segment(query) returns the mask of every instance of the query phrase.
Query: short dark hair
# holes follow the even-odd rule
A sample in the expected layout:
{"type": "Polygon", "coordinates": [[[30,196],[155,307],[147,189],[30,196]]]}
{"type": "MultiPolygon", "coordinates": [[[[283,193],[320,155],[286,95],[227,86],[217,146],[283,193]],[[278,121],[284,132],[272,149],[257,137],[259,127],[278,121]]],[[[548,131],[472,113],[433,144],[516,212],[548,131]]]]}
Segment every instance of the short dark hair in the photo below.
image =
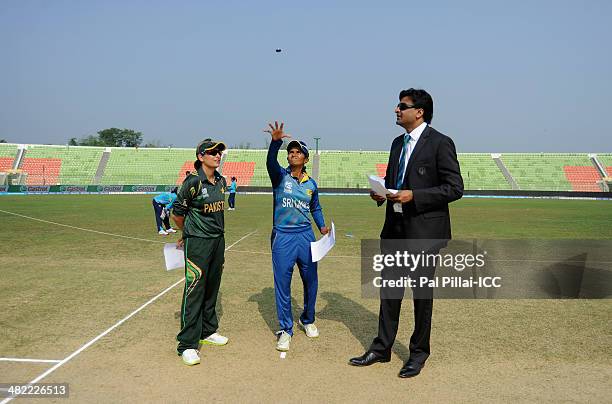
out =
{"type": "Polygon", "coordinates": [[[236,179],[235,175],[234,177],[233,175],[231,178],[232,181],[235,181],[236,179]]]}
{"type": "Polygon", "coordinates": [[[177,194],[178,190],[178,187],[174,187],[171,191],[171,193],[176,194],[177,194]]]}
{"type": "Polygon", "coordinates": [[[415,106],[424,110],[424,120],[427,124],[431,124],[432,119],[433,115],[433,99],[429,93],[422,89],[417,89],[411,88],[406,90],[402,90],[399,95],[399,101],[405,97],[409,97],[412,101],[415,106]]]}

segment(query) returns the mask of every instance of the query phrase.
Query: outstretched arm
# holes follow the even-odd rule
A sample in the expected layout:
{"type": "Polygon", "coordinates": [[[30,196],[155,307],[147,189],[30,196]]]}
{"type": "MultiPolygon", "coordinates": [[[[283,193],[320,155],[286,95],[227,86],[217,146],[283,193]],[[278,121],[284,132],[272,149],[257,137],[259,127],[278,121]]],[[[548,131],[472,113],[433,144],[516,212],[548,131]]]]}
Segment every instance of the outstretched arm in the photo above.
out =
{"type": "Polygon", "coordinates": [[[278,152],[282,144],[282,139],[291,136],[283,132],[284,124],[282,121],[279,127],[277,120],[273,126],[272,123],[268,123],[269,129],[263,130],[271,135],[271,141],[267,156],[266,165],[268,173],[272,183],[273,188],[279,185],[282,179],[282,169],[277,159],[278,152]]]}

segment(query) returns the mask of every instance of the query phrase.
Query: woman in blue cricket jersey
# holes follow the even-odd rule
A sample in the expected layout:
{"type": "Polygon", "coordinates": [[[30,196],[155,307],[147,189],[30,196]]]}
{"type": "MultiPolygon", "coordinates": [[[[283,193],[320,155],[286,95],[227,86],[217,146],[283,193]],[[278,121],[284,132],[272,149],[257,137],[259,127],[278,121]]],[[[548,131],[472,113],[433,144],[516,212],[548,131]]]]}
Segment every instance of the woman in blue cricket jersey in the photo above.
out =
{"type": "Polygon", "coordinates": [[[155,213],[156,223],[158,230],[158,234],[166,236],[171,233],[176,233],[176,231],[171,227],[169,213],[177,197],[177,186],[170,192],[163,193],[154,197],[152,201],[155,213]]]}
{"type": "Polygon", "coordinates": [[[229,195],[228,199],[229,209],[227,210],[235,210],[235,201],[237,186],[237,181],[236,177],[232,176],[230,185],[228,189],[229,191],[229,195]]]}
{"type": "Polygon", "coordinates": [[[304,288],[304,308],[299,320],[299,324],[309,338],[318,337],[319,333],[315,323],[315,307],[318,285],[317,264],[311,260],[310,242],[315,241],[310,220],[311,214],[321,234],[327,234],[329,230],[326,226],[319,201],[317,183],[306,174],[305,165],[308,161],[309,152],[305,142],[294,140],[287,145],[289,167],[285,169],[280,166],[276,159],[283,139],[291,136],[283,132],[284,123],[276,123],[265,130],[272,137],[267,156],[267,169],[273,186],[273,228],[271,238],[276,307],[280,328],[276,349],[280,351],[288,351],[293,333],[293,321],[291,307],[291,293],[290,288],[294,265],[298,265],[304,288]]]}

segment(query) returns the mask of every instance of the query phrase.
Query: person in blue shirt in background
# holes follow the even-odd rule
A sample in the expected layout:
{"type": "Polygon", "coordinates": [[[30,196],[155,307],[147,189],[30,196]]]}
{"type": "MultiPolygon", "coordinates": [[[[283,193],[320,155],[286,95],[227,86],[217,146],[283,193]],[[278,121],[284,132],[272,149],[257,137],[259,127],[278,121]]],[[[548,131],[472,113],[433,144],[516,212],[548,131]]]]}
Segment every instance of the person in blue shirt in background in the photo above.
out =
{"type": "Polygon", "coordinates": [[[236,177],[231,177],[231,182],[228,189],[229,189],[229,193],[228,202],[229,206],[228,210],[235,210],[235,199],[237,187],[237,181],[236,177]]]}
{"type": "Polygon", "coordinates": [[[176,231],[170,226],[169,213],[177,197],[177,186],[170,193],[166,192],[158,195],[153,198],[152,203],[154,208],[158,234],[163,235],[167,235],[171,233],[176,233],[176,231]]]}
{"type": "Polygon", "coordinates": [[[317,264],[312,261],[310,245],[315,239],[310,220],[311,214],[322,235],[328,233],[319,201],[317,183],[306,174],[305,165],[308,161],[309,152],[305,142],[293,140],[287,146],[289,168],[282,168],[277,161],[277,155],[284,139],[291,136],[283,132],[284,122],[273,124],[269,123],[269,129],[263,130],[272,136],[267,156],[267,169],[273,188],[273,226],[271,240],[276,307],[280,328],[276,349],[280,351],[288,351],[293,333],[293,321],[291,307],[291,282],[294,266],[297,262],[304,289],[304,308],[298,323],[308,337],[313,338],[320,336],[315,323],[315,306],[318,287],[317,264]]]}

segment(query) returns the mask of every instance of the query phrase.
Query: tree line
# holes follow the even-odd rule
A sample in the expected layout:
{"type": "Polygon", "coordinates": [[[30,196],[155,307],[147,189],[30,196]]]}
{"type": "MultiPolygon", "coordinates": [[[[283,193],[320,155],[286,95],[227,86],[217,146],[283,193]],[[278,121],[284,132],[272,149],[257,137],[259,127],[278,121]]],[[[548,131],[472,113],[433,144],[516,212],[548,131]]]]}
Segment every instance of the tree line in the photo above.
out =
{"type": "MultiPolygon", "coordinates": [[[[96,146],[119,147],[143,147],[147,148],[168,147],[164,145],[161,145],[159,141],[150,142],[143,144],[143,133],[130,129],[109,128],[97,132],[97,135],[90,135],[80,139],[74,137],[69,140],[68,145],[75,146],[96,146]]],[[[230,146],[234,149],[251,149],[253,146],[251,142],[241,142],[240,144],[230,146]]],[[[265,148],[267,149],[269,145],[269,139],[265,139],[265,148]]]]}
{"type": "Polygon", "coordinates": [[[80,139],[72,137],[67,144],[77,146],[97,146],[120,147],[160,147],[154,143],[142,145],[143,140],[143,136],[142,132],[129,129],[109,128],[97,132],[97,135],[90,135],[80,139]]]}

